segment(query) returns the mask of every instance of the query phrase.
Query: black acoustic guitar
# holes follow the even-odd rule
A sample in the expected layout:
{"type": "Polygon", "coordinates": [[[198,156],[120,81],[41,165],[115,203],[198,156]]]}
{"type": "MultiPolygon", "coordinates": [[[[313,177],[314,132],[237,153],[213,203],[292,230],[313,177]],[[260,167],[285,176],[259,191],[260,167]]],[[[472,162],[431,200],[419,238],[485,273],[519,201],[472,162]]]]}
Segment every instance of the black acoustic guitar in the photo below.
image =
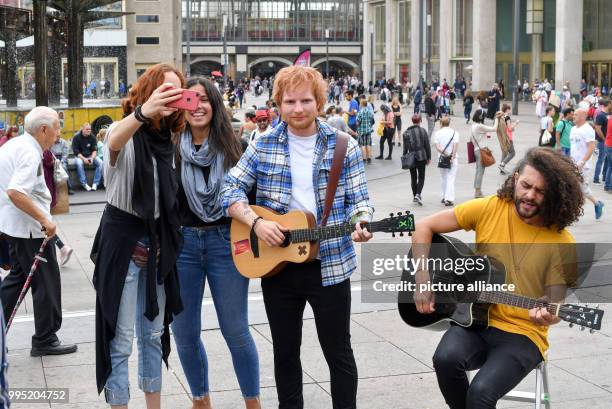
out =
{"type": "MultiPolygon", "coordinates": [[[[485,288],[500,286],[505,283],[506,271],[502,263],[492,257],[476,255],[466,244],[452,237],[434,234],[429,259],[464,259],[462,265],[466,265],[465,259],[472,259],[472,265],[483,265],[482,270],[465,274],[460,274],[440,268],[429,269],[432,284],[439,283],[440,291],[435,291],[435,312],[428,314],[422,314],[417,311],[413,300],[414,292],[410,290],[411,286],[403,285],[406,290],[399,293],[398,302],[399,313],[404,322],[413,327],[441,330],[447,329],[451,321],[464,327],[477,326],[488,326],[489,318],[489,307],[493,304],[503,304],[526,309],[544,307],[552,314],[571,324],[578,324],[582,329],[588,328],[592,331],[601,329],[601,323],[604,311],[599,309],[570,304],[557,304],[534,299],[506,291],[490,291],[485,288]],[[457,291],[458,286],[448,284],[462,284],[464,291],[457,291]]],[[[414,276],[410,270],[403,270],[402,282],[416,285],[414,276]]],[[[412,259],[412,249],[408,255],[412,259]]]]}

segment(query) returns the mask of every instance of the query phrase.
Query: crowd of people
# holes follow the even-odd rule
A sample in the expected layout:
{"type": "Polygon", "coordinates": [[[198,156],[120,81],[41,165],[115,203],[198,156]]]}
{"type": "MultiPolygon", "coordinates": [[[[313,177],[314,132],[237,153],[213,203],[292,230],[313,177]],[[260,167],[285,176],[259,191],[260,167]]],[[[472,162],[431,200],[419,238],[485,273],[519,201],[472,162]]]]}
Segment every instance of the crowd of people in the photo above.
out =
{"type": "MultiPolygon", "coordinates": [[[[10,126],[0,142],[0,230],[10,251],[10,272],[0,288],[4,317],[10,316],[26,278],[30,263],[43,243],[46,261],[32,283],[35,326],[31,356],[74,353],[78,346],[61,342],[56,335],[62,324],[60,266],[68,261],[72,250],[60,240],[52,217],[57,167],[67,168],[71,149],[80,185],[87,192],[105,185],[107,202],[91,249],[96,295],[96,386],[111,407],[126,407],[130,399],[128,368],[134,334],[138,334],[138,384],[149,408],[159,408],[163,365],[170,353],[170,327],[195,408],[211,408],[207,354],[201,335],[202,300],[207,282],[246,409],[260,408],[259,355],[248,324],[248,279],[239,273],[231,257],[230,224],[233,218],[251,228],[251,239],[271,247],[283,246],[288,228],[260,216],[250,205],[264,206],[284,215],[290,210],[308,210],[318,223],[336,225],[349,221],[355,227],[350,236],[321,240],[319,257],[308,263],[290,263],[276,275],[262,279],[263,298],[273,340],[275,380],[280,408],[302,408],[301,331],[305,303],[311,304],[323,353],[331,374],[331,395],[334,407],[355,408],[357,403],[357,367],[350,341],[351,277],[357,266],[353,242],[368,242],[373,236],[362,223],[371,223],[374,211],[368,191],[365,169],[372,161],[373,134],[380,136],[378,160],[391,160],[395,146],[401,147],[402,167],[410,171],[413,203],[422,207],[426,167],[434,162],[439,169],[441,205],[451,208],[418,222],[415,243],[430,243],[432,234],[464,229],[482,231],[481,217],[518,226],[517,235],[543,230],[542,236],[566,243],[572,240],[565,228],[580,217],[583,197],[594,203],[596,219],[602,217],[603,203],[595,198],[589,184],[605,181],[605,191],[612,193],[612,128],[607,119],[612,110],[610,100],[587,95],[573,107],[572,97],[556,100],[555,90],[535,100],[541,124],[538,144],[523,157],[496,196],[482,192],[483,179],[490,162],[489,134],[496,134],[503,154],[496,170],[504,176],[515,155],[514,140],[518,122],[512,119],[510,106],[502,102],[505,90],[501,82],[474,97],[467,82],[458,78],[451,88],[445,79],[420,88],[409,82],[381,81],[364,86],[357,77],[324,80],[318,71],[304,67],[287,67],[277,73],[273,83],[253,78],[221,91],[218,82],[199,77],[185,78],[180,70],[163,63],[148,68],[122,101],[123,117],[94,136],[91,125],[86,122],[72,139],[71,147],[61,138],[59,113],[48,107],[36,107],[26,115],[23,136],[10,126]],[[474,200],[455,206],[455,182],[459,168],[459,142],[469,140],[468,161],[475,163],[474,200]],[[236,138],[229,107],[246,104],[247,90],[259,95],[267,89],[273,93],[266,105],[248,108],[236,138]],[[334,165],[334,150],[346,141],[346,153],[340,167],[342,178],[329,207],[325,199],[334,165]],[[167,105],[180,98],[184,88],[199,93],[197,109],[187,112],[167,105]],[[461,99],[470,134],[466,139],[456,128],[455,101],[461,99]],[[410,125],[403,131],[402,116],[414,104],[410,125]],[[86,177],[85,166],[96,169],[91,185],[86,177]],[[592,176],[592,156],[597,147],[599,156],[592,176]]],[[[546,309],[534,308],[528,318],[497,312],[498,319],[508,321],[495,332],[483,332],[481,350],[493,349],[495,343],[525,358],[518,363],[499,355],[491,366],[509,368],[504,375],[491,369],[487,376],[512,378],[494,393],[502,396],[542,360],[543,336],[529,331],[558,322],[546,309]],[[520,341],[512,330],[519,320],[530,329],[520,341]]],[[[454,408],[467,398],[490,406],[497,398],[469,390],[456,366],[461,351],[449,351],[451,344],[469,346],[469,329],[449,330],[433,358],[443,396],[454,408]]],[[[414,297],[420,313],[432,313],[434,301],[425,290],[414,297]]],[[[500,232],[488,225],[490,239],[500,232]]],[[[417,281],[426,280],[420,270],[417,281]]]]}

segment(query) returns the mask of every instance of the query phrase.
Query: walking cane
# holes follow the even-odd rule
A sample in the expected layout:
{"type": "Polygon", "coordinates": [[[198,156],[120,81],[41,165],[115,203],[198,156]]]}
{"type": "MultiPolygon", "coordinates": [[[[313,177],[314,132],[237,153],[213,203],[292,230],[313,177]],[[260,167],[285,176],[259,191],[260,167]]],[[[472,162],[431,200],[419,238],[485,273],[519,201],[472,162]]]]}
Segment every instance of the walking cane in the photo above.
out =
{"type": "Polygon", "coordinates": [[[37,268],[40,261],[47,262],[47,260],[43,257],[43,253],[49,239],[48,237],[45,237],[35,257],[29,273],[27,277],[11,315],[6,326],[6,332],[7,334],[10,327],[20,305],[24,299],[33,278],[34,273],[37,268]]]}

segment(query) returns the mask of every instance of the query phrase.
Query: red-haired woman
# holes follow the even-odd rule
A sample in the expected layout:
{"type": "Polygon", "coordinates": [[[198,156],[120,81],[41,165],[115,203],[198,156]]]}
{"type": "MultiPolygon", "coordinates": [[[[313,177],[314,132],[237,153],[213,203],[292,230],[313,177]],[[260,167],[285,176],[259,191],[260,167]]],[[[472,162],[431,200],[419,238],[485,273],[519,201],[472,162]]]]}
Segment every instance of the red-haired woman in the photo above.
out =
{"type": "Polygon", "coordinates": [[[15,126],[9,126],[6,133],[1,137],[0,138],[0,147],[5,144],[9,140],[17,136],[18,136],[18,128],[15,126]]]}
{"type": "Polygon", "coordinates": [[[125,116],[122,120],[109,126],[106,138],[104,179],[106,184],[108,202],[101,220],[92,251],[92,259],[96,262],[94,281],[97,295],[96,304],[96,371],[98,392],[104,390],[107,403],[115,407],[127,407],[129,399],[128,364],[135,327],[137,332],[139,388],[144,392],[148,408],[160,408],[161,374],[162,357],[166,362],[170,349],[168,325],[174,315],[182,310],[175,265],[182,243],[176,201],[178,187],[174,167],[174,146],[171,139],[172,133],[179,132],[184,128],[184,115],[175,108],[166,107],[169,103],[179,99],[185,82],[181,72],[169,65],[158,64],[148,68],[138,80],[122,103],[125,116]]]}

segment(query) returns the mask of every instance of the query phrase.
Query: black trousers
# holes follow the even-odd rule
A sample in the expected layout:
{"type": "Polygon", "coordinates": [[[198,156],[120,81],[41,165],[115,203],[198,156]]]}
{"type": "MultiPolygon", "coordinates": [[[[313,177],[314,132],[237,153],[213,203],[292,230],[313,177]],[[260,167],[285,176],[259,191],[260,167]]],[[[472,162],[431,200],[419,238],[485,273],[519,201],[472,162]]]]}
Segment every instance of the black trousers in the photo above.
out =
{"type": "MultiPolygon", "coordinates": [[[[34,312],[35,333],[32,337],[32,346],[46,346],[58,340],[56,333],[60,328],[62,323],[61,300],[61,286],[60,273],[53,239],[47,243],[43,256],[48,261],[39,263],[31,283],[34,312]]],[[[44,239],[25,239],[6,236],[9,242],[13,265],[11,271],[2,282],[0,289],[0,297],[2,301],[4,316],[9,319],[28,275],[34,259],[44,239]]]]}
{"type": "Polygon", "coordinates": [[[313,309],[318,338],[330,371],[333,409],[356,409],[357,369],[350,341],[350,317],[351,301],[350,280],[327,287],[322,286],[320,261],[316,260],[305,264],[290,264],[278,274],[272,277],[262,279],[261,283],[265,306],[271,330],[273,342],[275,377],[280,409],[300,409],[304,408],[300,351],[302,335],[303,312],[307,301],[313,309]]]}
{"type": "Polygon", "coordinates": [[[497,401],[511,390],[542,361],[541,353],[534,343],[526,336],[510,333],[491,327],[484,329],[471,329],[453,325],[444,335],[434,354],[433,361],[439,386],[447,404],[452,409],[495,409],[497,401]],[[469,384],[466,371],[481,369],[469,384]]]}
{"type": "Polygon", "coordinates": [[[380,157],[384,157],[384,147],[385,141],[386,141],[388,145],[389,151],[388,157],[391,157],[393,149],[393,136],[395,132],[395,128],[392,128],[384,127],[383,134],[381,137],[380,142],[380,157]]]}
{"type": "Polygon", "coordinates": [[[420,195],[422,191],[424,185],[425,179],[425,175],[426,161],[418,161],[415,168],[410,168],[411,181],[411,185],[413,196],[418,194],[420,195]]]}

